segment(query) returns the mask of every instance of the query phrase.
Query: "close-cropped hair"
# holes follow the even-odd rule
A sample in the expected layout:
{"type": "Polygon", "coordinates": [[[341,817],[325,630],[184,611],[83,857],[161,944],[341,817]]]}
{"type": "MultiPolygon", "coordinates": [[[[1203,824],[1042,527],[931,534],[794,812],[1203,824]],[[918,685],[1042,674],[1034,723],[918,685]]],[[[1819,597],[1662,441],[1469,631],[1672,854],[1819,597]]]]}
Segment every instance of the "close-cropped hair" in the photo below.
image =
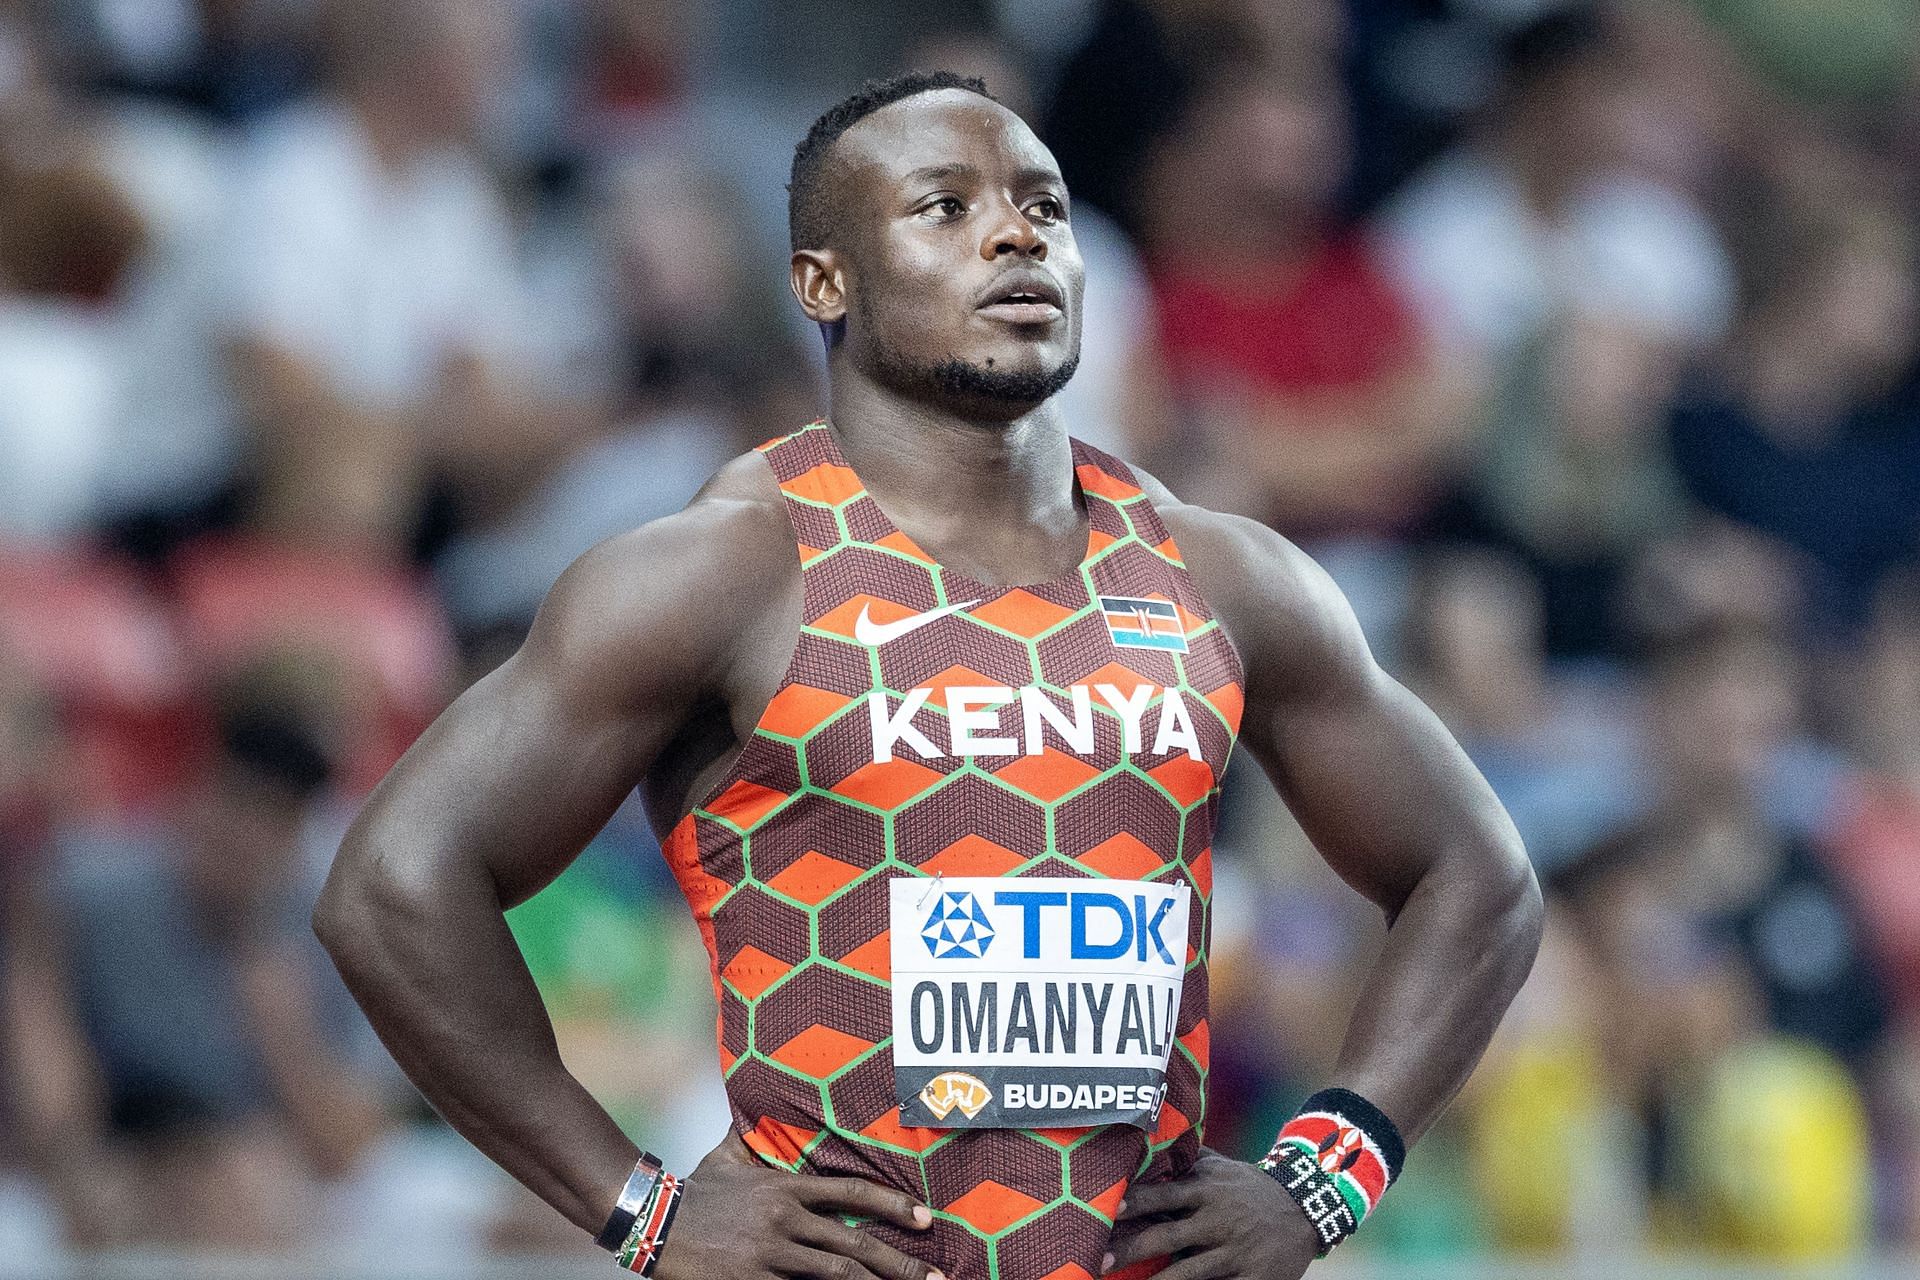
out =
{"type": "Polygon", "coordinates": [[[793,250],[824,247],[834,242],[839,207],[825,180],[826,163],[834,143],[852,126],[881,108],[923,93],[952,89],[974,93],[997,102],[981,79],[945,71],[911,72],[865,82],[859,90],[821,114],[795,149],[788,188],[790,239],[793,250]]]}

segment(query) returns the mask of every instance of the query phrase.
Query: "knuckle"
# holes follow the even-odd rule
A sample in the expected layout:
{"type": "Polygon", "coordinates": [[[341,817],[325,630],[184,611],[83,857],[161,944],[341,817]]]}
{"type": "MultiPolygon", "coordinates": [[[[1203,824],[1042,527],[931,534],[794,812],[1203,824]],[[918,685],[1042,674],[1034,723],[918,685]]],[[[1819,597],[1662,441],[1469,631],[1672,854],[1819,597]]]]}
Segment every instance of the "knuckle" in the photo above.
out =
{"type": "Polygon", "coordinates": [[[856,1261],[852,1257],[844,1255],[836,1255],[829,1269],[829,1280],[854,1280],[861,1269],[856,1261]]]}

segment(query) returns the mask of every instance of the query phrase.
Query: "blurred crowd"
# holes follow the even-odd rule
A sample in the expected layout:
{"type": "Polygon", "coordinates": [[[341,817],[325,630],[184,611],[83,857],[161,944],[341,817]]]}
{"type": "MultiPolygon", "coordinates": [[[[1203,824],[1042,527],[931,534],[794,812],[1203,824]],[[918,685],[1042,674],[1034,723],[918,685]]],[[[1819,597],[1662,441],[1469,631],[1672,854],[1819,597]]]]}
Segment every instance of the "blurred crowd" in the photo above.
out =
{"type": "MultiPolygon", "coordinates": [[[[1355,1247],[1408,1258],[1646,1247],[1791,1260],[1920,1247],[1920,9],[1904,0],[787,0],[0,0],[0,1253],[15,1258],[135,1245],[388,1258],[588,1247],[441,1130],[389,1063],[309,937],[307,908],[354,805],[442,705],[512,649],[559,570],[594,541],[679,507],[724,458],[823,412],[819,345],[784,292],[786,161],[811,118],[867,77],[913,66],[974,73],[1037,126],[1066,171],[1089,277],[1083,365],[1061,401],[1074,433],[1138,461],[1190,500],[1259,517],[1312,549],[1349,593],[1383,661],[1442,715],[1514,814],[1550,896],[1543,957],[1479,1074],[1355,1247]]],[[[511,916],[574,1069],[647,1144],[685,1168],[723,1131],[703,956],[642,819],[624,812],[560,881],[511,916]]],[[[1321,867],[1255,769],[1235,767],[1219,859],[1210,1145],[1249,1158],[1330,1070],[1354,989],[1383,933],[1377,915],[1321,867]]]]}

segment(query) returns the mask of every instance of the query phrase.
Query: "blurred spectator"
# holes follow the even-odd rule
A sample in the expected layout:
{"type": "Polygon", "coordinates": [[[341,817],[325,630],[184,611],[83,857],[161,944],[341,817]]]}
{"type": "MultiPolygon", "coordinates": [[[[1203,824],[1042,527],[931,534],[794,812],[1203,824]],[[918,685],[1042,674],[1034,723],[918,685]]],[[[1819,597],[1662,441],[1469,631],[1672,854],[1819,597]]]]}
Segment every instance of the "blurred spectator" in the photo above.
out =
{"type": "Polygon", "coordinates": [[[1150,193],[1144,180],[1154,145],[1176,128],[1212,67],[1235,61],[1329,68],[1338,55],[1348,16],[1338,0],[1302,0],[1282,5],[1249,0],[1091,0],[1079,7],[1093,11],[1061,67],[1037,127],[1059,160],[1076,202],[1089,202],[1108,213],[1137,241],[1147,236],[1150,193]]]}
{"type": "Polygon", "coordinates": [[[1075,202],[1105,209],[1136,241],[1141,237],[1145,212],[1141,175],[1152,141],[1176,125],[1186,91],[1192,44],[1203,44],[1218,34],[1213,28],[1163,22],[1147,0],[1100,0],[1094,21],[1061,70],[1041,124],[1041,135],[1056,155],[1075,202]]]}
{"type": "Polygon", "coordinates": [[[127,1239],[262,1251],[291,1249],[301,1242],[313,1182],[346,1172],[384,1124],[376,1093],[344,1067],[338,1050],[343,1011],[323,1007],[320,959],[310,937],[300,838],[310,801],[327,782],[331,766],[314,723],[273,696],[252,688],[229,694],[221,716],[218,749],[176,807],[154,826],[71,830],[58,841],[53,868],[37,890],[40,957],[53,969],[36,984],[42,996],[65,989],[88,1060],[75,1064],[56,1041],[25,1040],[23,1070],[39,1095],[60,1100],[64,1114],[44,1118],[61,1160],[97,1182],[67,1208],[76,1237],[94,1246],[127,1239]]]}
{"type": "Polygon", "coordinates": [[[1920,316],[1913,229],[1894,209],[1856,197],[1843,206],[1775,210],[1757,217],[1741,321],[1724,363],[1681,398],[1672,415],[1672,449],[1691,494],[1704,506],[1770,536],[1800,555],[1809,569],[1810,617],[1818,631],[1845,636],[1864,623],[1877,584],[1894,565],[1920,551],[1920,403],[1903,381],[1916,357],[1915,328],[1920,316]]]}
{"type": "Polygon", "coordinates": [[[1369,239],[1338,224],[1333,202],[1346,163],[1346,122],[1338,82],[1314,67],[1288,70],[1232,60],[1202,78],[1173,131],[1156,143],[1144,188],[1143,218],[1165,359],[1187,428],[1171,440],[1172,481],[1199,501],[1243,511],[1295,535],[1393,530],[1413,523],[1445,483],[1473,392],[1472,383],[1431,343],[1410,304],[1382,269],[1369,239]]]}
{"type": "Polygon", "coordinates": [[[513,234],[499,190],[475,153],[476,130],[501,72],[502,8],[494,2],[331,0],[326,10],[328,95],[262,123],[248,145],[224,219],[175,297],[155,297],[153,306],[190,313],[192,323],[155,336],[131,410],[180,455],[162,473],[172,490],[148,490],[146,501],[163,505],[183,484],[217,482],[231,473],[242,424],[252,431],[259,482],[257,517],[282,535],[321,543],[363,545],[379,556],[404,551],[428,475],[443,474],[483,508],[542,469],[566,437],[567,421],[529,398],[530,359],[513,234]]]}
{"type": "Polygon", "coordinates": [[[667,0],[586,0],[588,64],[583,75],[582,93],[588,116],[597,132],[642,129],[681,104],[688,90],[687,54],[694,17],[686,6],[667,0]]]}
{"type": "Polygon", "coordinates": [[[82,11],[93,58],[93,77],[101,87],[159,100],[223,123],[239,123],[288,105],[310,86],[315,71],[308,0],[152,0],[132,5],[111,0],[84,0],[74,7],[82,11]]]}
{"type": "Polygon", "coordinates": [[[268,658],[298,668],[311,695],[333,706],[338,740],[334,758],[339,792],[357,799],[370,790],[453,695],[457,670],[453,640],[444,609],[418,576],[349,555],[280,545],[264,540],[207,538],[182,551],[169,566],[181,643],[192,653],[199,680],[212,683],[227,680],[268,658]]]}
{"type": "MultiPolygon", "coordinates": [[[[1683,530],[1655,545],[1633,566],[1624,589],[1618,621],[1631,651],[1640,658],[1685,636],[1718,625],[1735,625],[1781,635],[1794,635],[1804,610],[1804,590],[1797,562],[1790,551],[1751,530],[1720,518],[1695,516],[1683,530]]],[[[1815,697],[1822,692],[1816,679],[1815,697]]]]}
{"type": "Polygon", "coordinates": [[[1521,29],[1507,43],[1504,91],[1482,130],[1399,193],[1384,215],[1395,271],[1420,301],[1438,333],[1450,340],[1503,358],[1569,309],[1597,315],[1664,341],[1696,344],[1716,338],[1726,324],[1735,285],[1715,230],[1684,196],[1633,171],[1640,97],[1653,89],[1634,75],[1619,22],[1606,7],[1580,3],[1521,29]]]}
{"type": "Polygon", "coordinates": [[[1611,1077],[1649,1125],[1649,1176],[1675,1215],[1706,1197],[1724,1212],[1704,1221],[1673,1221],[1676,1229],[1767,1257],[1834,1256],[1854,1247],[1865,1228],[1869,1168],[1856,1090],[1870,1080],[1889,1033],[1885,989],[1868,944],[1861,911],[1826,857],[1819,823],[1779,812],[1780,767],[1790,759],[1804,672],[1779,640],[1751,629],[1710,626],[1675,640],[1657,661],[1652,697],[1657,794],[1643,826],[1604,843],[1559,881],[1602,968],[1606,1006],[1614,1012],[1606,1043],[1611,1077]],[[1791,1158],[1773,1141],[1742,1206],[1719,1171],[1753,1132],[1726,1110],[1749,1084],[1709,1084],[1746,1057],[1778,1054],[1758,1046],[1773,1036],[1809,1045],[1771,1071],[1790,1073],[1779,1087],[1820,1093],[1835,1122],[1835,1147],[1820,1157],[1836,1179],[1826,1215],[1810,1214],[1791,1158]],[[1849,1068],[1852,1083],[1820,1064],[1820,1055],[1849,1068]],[[1771,1223],[1756,1205],[1775,1203],[1771,1223]]]}
{"type": "Polygon", "coordinates": [[[1848,792],[1833,830],[1834,855],[1855,888],[1902,1014],[1916,1033],[1920,1033],[1920,877],[1913,873],[1920,864],[1920,573],[1909,573],[1886,590],[1850,685],[1849,714],[1851,736],[1867,771],[1848,792]]]}
{"type": "Polygon", "coordinates": [[[189,667],[167,608],[124,562],[54,546],[12,551],[0,546],[0,646],[11,654],[22,678],[58,719],[60,808],[63,815],[117,816],[146,811],[166,801],[183,780],[182,740],[189,737],[189,667]]]}
{"type": "Polygon", "coordinates": [[[1643,120],[1674,88],[1643,67],[1629,25],[1609,9],[1583,4],[1537,19],[1507,41],[1505,92],[1484,129],[1397,195],[1383,217],[1396,271],[1441,339],[1487,360],[1493,378],[1460,527],[1519,549],[1544,581],[1548,645],[1555,654],[1594,653],[1616,645],[1615,615],[1621,582],[1637,555],[1682,522],[1681,493],[1661,438],[1662,416],[1683,360],[1723,329],[1734,283],[1713,227],[1678,189],[1663,182],[1666,156],[1648,159],[1643,120]]]}
{"type": "Polygon", "coordinates": [[[1664,538],[1679,532],[1686,516],[1682,490],[1666,450],[1662,419],[1678,366],[1671,352],[1632,327],[1595,315],[1574,315],[1541,331],[1511,354],[1488,401],[1474,469],[1465,486],[1466,530],[1510,547],[1523,555],[1543,586],[1546,642],[1556,657],[1617,651],[1623,586],[1638,558],[1664,538]]]}
{"type": "Polygon", "coordinates": [[[1920,1249],[1920,878],[1914,871],[1920,864],[1920,573],[1910,572],[1893,580],[1884,591],[1857,667],[1850,671],[1848,708],[1849,735],[1867,769],[1845,792],[1832,825],[1829,844],[1836,867],[1860,903],[1869,942],[1885,974],[1898,1026],[1895,1052],[1882,1064],[1878,1138],[1887,1158],[1885,1210],[1894,1238],[1920,1249]]]}
{"type": "Polygon", "coordinates": [[[1573,679],[1548,667],[1540,589],[1516,560],[1485,548],[1430,552],[1421,562],[1403,653],[1408,681],[1462,743],[1511,814],[1538,869],[1549,874],[1633,815],[1648,783],[1638,762],[1632,717],[1636,702],[1618,675],[1573,679]]]}
{"type": "Polygon", "coordinates": [[[680,508],[728,457],[820,413],[810,369],[783,319],[779,276],[755,269],[734,192],[690,155],[660,146],[605,158],[588,173],[584,235],[554,272],[557,310],[580,325],[583,364],[606,420],[511,507],[457,535],[436,560],[440,583],[464,637],[516,643],[545,593],[569,562],[593,543],[680,508]]]}
{"type": "Polygon", "coordinates": [[[74,532],[92,519],[111,451],[113,426],[123,388],[126,336],[114,307],[130,262],[141,250],[146,230],[130,202],[86,157],[75,155],[45,163],[9,162],[0,135],[0,536],[47,537],[74,532]]]}
{"type": "MultiPolygon", "coordinates": [[[[1718,972],[1735,985],[1715,1019],[1690,1015],[1697,1032],[1710,1021],[1731,1030],[1766,1028],[1816,1044],[1858,1069],[1868,1061],[1886,1031],[1884,989],[1868,949],[1859,911],[1832,869],[1820,841],[1832,805],[1783,805],[1781,791],[1793,789],[1781,772],[1799,758],[1793,747],[1804,675],[1794,654],[1775,638],[1748,628],[1710,625],[1673,641],[1658,659],[1652,695],[1656,792],[1642,828],[1605,842],[1564,878],[1587,928],[1629,984],[1718,972]]],[[[1640,1042],[1663,1053],[1682,1042],[1654,1036],[1640,1042]]]]}

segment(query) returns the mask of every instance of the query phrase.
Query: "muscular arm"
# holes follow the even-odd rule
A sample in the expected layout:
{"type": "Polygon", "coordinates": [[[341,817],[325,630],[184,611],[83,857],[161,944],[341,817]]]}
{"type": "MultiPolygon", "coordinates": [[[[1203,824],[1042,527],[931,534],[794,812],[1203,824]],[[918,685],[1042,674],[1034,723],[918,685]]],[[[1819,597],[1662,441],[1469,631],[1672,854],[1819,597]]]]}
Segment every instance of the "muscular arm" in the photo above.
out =
{"type": "Polygon", "coordinates": [[[533,894],[573,861],[703,702],[720,694],[732,656],[730,641],[779,590],[741,577],[741,564],[780,566],[792,555],[783,532],[771,555],[752,538],[767,523],[750,502],[709,497],[682,513],[588,552],[554,587],[521,651],[450,706],[378,788],[342,846],[315,914],[315,928],[390,1051],[443,1116],[478,1147],[581,1228],[599,1230],[635,1158],[635,1146],[562,1064],[550,1022],[502,913],[533,894]]]}
{"type": "Polygon", "coordinates": [[[1241,741],[1263,765],[1316,848],[1340,877],[1381,908],[1390,927],[1386,944],[1364,985],[1330,1082],[1367,1096],[1392,1119],[1410,1144],[1424,1132],[1466,1081],[1532,964],[1543,916],[1539,890],[1514,828],[1483,778],[1432,712],[1375,664],[1347,602],[1323,571],[1288,541],[1250,521],[1173,507],[1167,517],[1203,591],[1226,625],[1247,669],[1248,691],[1241,741]]]}

